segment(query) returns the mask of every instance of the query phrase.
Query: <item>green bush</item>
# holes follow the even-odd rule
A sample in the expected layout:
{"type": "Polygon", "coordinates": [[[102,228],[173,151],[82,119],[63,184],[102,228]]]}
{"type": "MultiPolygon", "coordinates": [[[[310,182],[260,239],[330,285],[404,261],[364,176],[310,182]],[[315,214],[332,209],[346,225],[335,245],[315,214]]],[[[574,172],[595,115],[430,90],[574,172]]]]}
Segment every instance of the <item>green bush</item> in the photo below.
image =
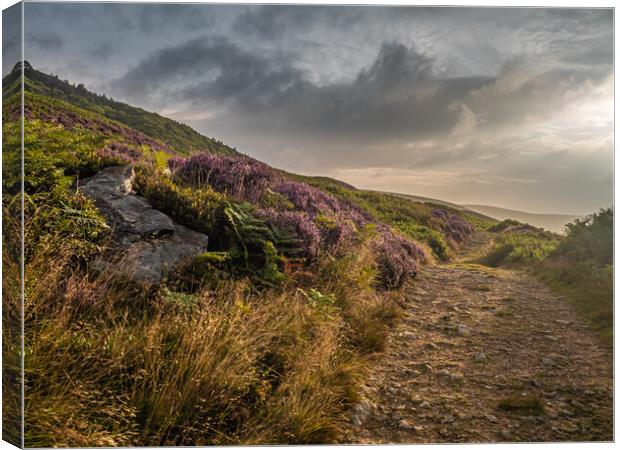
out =
{"type": "Polygon", "coordinates": [[[517,233],[511,233],[501,234],[495,237],[493,247],[482,259],[483,264],[495,267],[506,264],[512,264],[540,262],[552,252],[554,251],[558,244],[560,238],[550,233],[539,233],[519,232],[517,233]]]}
{"type": "Polygon", "coordinates": [[[577,219],[572,223],[565,225],[566,237],[558,248],[556,254],[565,255],[576,261],[585,261],[592,260],[594,264],[601,267],[613,263],[613,212],[611,208],[607,208],[581,219],[577,219]]]}
{"type": "Polygon", "coordinates": [[[442,260],[448,260],[450,255],[450,249],[443,236],[441,233],[428,227],[420,225],[413,224],[410,222],[398,222],[395,226],[407,236],[415,240],[426,243],[437,257],[442,260]]]}

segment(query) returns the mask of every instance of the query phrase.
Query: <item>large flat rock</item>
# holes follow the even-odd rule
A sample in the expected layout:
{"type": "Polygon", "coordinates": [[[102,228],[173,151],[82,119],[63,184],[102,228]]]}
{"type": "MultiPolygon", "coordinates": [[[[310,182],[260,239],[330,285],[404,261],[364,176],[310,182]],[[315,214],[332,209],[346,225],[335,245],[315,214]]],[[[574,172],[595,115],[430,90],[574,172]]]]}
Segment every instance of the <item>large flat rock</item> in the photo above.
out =
{"type": "Polygon", "coordinates": [[[174,271],[182,263],[206,251],[209,238],[204,234],[193,231],[175,222],[164,213],[153,208],[145,198],[135,195],[132,190],[134,175],[132,166],[118,166],[104,169],[88,180],[81,188],[82,192],[93,200],[112,230],[110,247],[104,254],[90,263],[91,268],[99,272],[126,278],[131,281],[147,284],[158,284],[166,275],[174,271]]]}

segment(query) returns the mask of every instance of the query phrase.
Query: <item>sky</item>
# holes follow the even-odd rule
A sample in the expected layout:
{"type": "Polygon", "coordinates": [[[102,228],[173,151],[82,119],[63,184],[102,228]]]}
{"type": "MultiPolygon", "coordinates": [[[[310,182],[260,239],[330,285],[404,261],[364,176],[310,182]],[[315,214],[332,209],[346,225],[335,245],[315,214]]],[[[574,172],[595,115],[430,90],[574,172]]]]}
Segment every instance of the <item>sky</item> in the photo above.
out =
{"type": "MultiPolygon", "coordinates": [[[[35,68],[115,98],[191,125],[201,133],[220,139],[245,154],[294,172],[334,177],[363,188],[425,196],[465,204],[485,204],[534,212],[584,214],[613,203],[613,13],[611,9],[550,9],[354,6],[308,6],[25,3],[25,57],[35,68]]],[[[20,39],[5,26],[3,75],[12,69],[11,37],[20,39]]]]}

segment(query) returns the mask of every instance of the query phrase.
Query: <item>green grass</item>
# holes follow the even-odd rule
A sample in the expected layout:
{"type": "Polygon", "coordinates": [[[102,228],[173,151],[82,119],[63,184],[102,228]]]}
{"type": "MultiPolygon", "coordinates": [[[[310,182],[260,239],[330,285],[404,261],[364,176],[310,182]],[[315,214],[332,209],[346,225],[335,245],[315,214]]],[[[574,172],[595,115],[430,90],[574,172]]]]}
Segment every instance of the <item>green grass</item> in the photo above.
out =
{"type": "MultiPolygon", "coordinates": [[[[94,94],[85,89],[83,85],[75,86],[52,75],[49,75],[31,68],[25,68],[25,91],[49,98],[53,98],[98,115],[123,124],[140,131],[151,137],[167,144],[179,153],[187,153],[195,151],[209,151],[217,153],[236,154],[236,150],[215,139],[201,135],[190,127],[186,125],[147,111],[114,100],[105,96],[94,94]]],[[[9,94],[17,91],[15,87],[19,81],[19,72],[13,72],[3,79],[3,90],[9,94]]]]}
{"type": "Polygon", "coordinates": [[[580,316],[589,322],[598,335],[602,344],[611,347],[613,343],[613,215],[612,209],[604,209],[585,218],[567,225],[567,233],[564,237],[513,221],[505,221],[490,229],[496,232],[492,249],[482,258],[481,262],[492,267],[509,266],[525,268],[544,281],[573,305],[580,316]],[[515,226],[518,231],[511,232],[515,226]]]}
{"type": "Polygon", "coordinates": [[[491,267],[496,267],[510,265],[516,265],[539,262],[543,260],[556,249],[561,239],[560,236],[552,233],[538,230],[534,231],[521,231],[513,233],[501,233],[496,235],[492,246],[481,259],[480,262],[491,267]]]}

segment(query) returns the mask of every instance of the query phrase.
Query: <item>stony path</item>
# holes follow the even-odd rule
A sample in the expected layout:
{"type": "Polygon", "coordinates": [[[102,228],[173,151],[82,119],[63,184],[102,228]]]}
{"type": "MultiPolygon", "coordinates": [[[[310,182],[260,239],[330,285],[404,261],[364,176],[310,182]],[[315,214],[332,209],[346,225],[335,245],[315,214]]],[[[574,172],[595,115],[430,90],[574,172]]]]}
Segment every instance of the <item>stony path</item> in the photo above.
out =
{"type": "MultiPolygon", "coordinates": [[[[412,443],[612,440],[612,370],[611,351],[600,347],[585,323],[578,319],[570,306],[540,282],[523,273],[485,267],[467,263],[465,254],[458,263],[425,267],[411,287],[405,318],[391,336],[390,347],[367,382],[364,400],[355,408],[351,418],[351,443],[412,443]]],[[[485,243],[483,235],[477,238],[468,256],[485,243]]]]}

